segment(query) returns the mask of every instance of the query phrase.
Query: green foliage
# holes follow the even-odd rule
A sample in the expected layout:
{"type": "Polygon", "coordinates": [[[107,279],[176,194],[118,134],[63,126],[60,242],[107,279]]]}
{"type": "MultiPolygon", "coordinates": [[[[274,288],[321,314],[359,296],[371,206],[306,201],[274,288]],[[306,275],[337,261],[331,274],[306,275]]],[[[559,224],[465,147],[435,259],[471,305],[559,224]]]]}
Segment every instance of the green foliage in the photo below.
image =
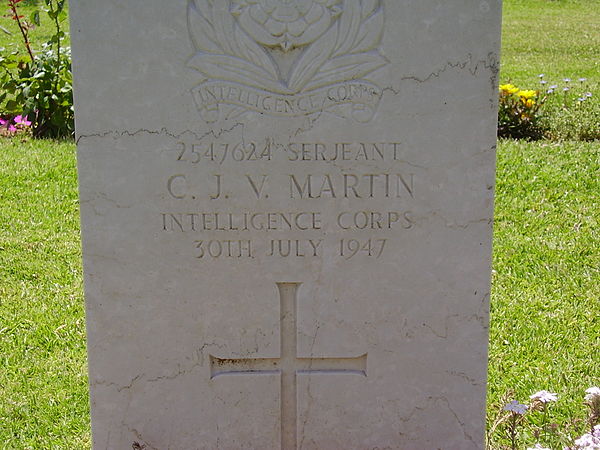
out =
{"type": "Polygon", "coordinates": [[[3,91],[0,95],[0,103],[5,113],[13,115],[24,113],[33,123],[32,129],[35,137],[67,137],[73,135],[74,127],[73,101],[71,67],[68,49],[64,49],[60,57],[62,62],[57,69],[57,54],[54,50],[47,48],[42,52],[37,54],[36,59],[31,63],[21,60],[17,54],[0,57],[0,67],[5,69],[0,78],[3,91]]]}
{"type": "Polygon", "coordinates": [[[546,137],[553,140],[564,140],[568,139],[589,140],[598,139],[600,123],[598,116],[600,112],[600,40],[600,0],[576,0],[560,1],[538,0],[503,0],[502,64],[500,78],[504,82],[509,79],[515,85],[542,90],[543,94],[553,85],[558,85],[553,94],[549,96],[541,110],[542,117],[540,123],[544,129],[546,137]],[[593,94],[583,105],[579,105],[578,99],[583,91],[593,94]],[[546,84],[541,84],[540,73],[545,73],[546,84]],[[588,78],[583,87],[579,82],[579,78],[588,78]],[[568,86],[563,80],[567,78],[573,79],[568,86]],[[569,86],[570,90],[565,94],[563,89],[569,86]]]}
{"type": "MultiPolygon", "coordinates": [[[[41,48],[41,44],[49,41],[56,32],[54,24],[48,16],[41,8],[45,8],[44,0],[23,0],[19,5],[19,9],[29,27],[28,32],[30,40],[35,49],[41,48]],[[40,23],[38,25],[30,21],[31,16],[37,11],[40,13],[40,23]]],[[[6,1],[0,0],[0,48],[4,48],[9,52],[16,50],[24,50],[21,37],[21,33],[16,22],[12,18],[10,14],[4,14],[6,1]]],[[[65,37],[62,41],[62,46],[66,47],[70,45],[69,32],[69,20],[60,23],[62,29],[65,33],[65,37]]],[[[68,7],[66,3],[64,8],[68,13],[68,7]]]]}
{"type": "Polygon", "coordinates": [[[587,141],[600,140],[600,103],[591,91],[591,86],[595,83],[589,83],[585,77],[574,80],[567,78],[555,83],[544,80],[545,74],[537,75],[542,91],[536,90],[522,90],[512,84],[500,85],[498,125],[498,137],[503,138],[534,140],[545,138],[553,140],[576,140],[587,141]]]}
{"type": "Polygon", "coordinates": [[[514,399],[514,393],[507,393],[500,406],[495,420],[490,425],[488,433],[488,446],[490,450],[498,448],[514,450],[519,450],[529,443],[536,442],[536,445],[530,444],[526,448],[545,450],[551,449],[574,450],[597,450],[597,446],[590,447],[578,445],[577,436],[592,433],[591,439],[600,438],[600,428],[596,428],[600,417],[600,388],[593,386],[580,394],[581,404],[581,409],[588,413],[586,420],[574,420],[564,424],[551,422],[554,405],[561,397],[561,393],[554,393],[544,390],[536,392],[529,396],[529,401],[522,403],[514,399]],[[496,436],[495,447],[490,445],[490,436],[496,436]]]}
{"type": "Polygon", "coordinates": [[[568,108],[561,108],[556,110],[547,125],[549,137],[556,140],[576,140],[587,141],[600,140],[600,103],[596,102],[585,102],[574,107],[568,108]]]}
{"type": "Polygon", "coordinates": [[[548,137],[557,140],[576,140],[587,141],[600,140],[600,101],[590,90],[586,79],[582,78],[576,83],[567,82],[563,87],[556,85],[550,86],[558,88],[548,90],[558,98],[553,98],[553,108],[550,115],[544,119],[548,137]]]}
{"type": "Polygon", "coordinates": [[[557,82],[544,80],[545,75],[539,75],[541,84],[546,90],[548,102],[545,106],[546,112],[542,120],[545,128],[547,137],[554,140],[576,140],[587,141],[600,140],[600,99],[591,91],[598,85],[594,80],[590,81],[586,78],[578,78],[573,80],[565,78],[557,82]]]}
{"type": "Polygon", "coordinates": [[[511,84],[500,85],[498,121],[498,137],[503,138],[538,140],[544,137],[544,130],[541,124],[541,115],[540,110],[543,105],[545,98],[540,99],[540,95],[539,91],[529,90],[522,90],[511,84]]]}
{"type": "MultiPolygon", "coordinates": [[[[0,112],[4,115],[24,114],[32,121],[32,129],[34,137],[68,137],[74,134],[74,121],[70,49],[61,47],[61,43],[66,36],[60,25],[66,19],[65,0],[44,0],[45,7],[43,10],[54,25],[54,33],[38,53],[31,51],[28,38],[28,31],[31,26],[40,24],[40,10],[35,8],[30,17],[30,22],[20,21],[18,12],[13,16],[23,37],[24,45],[28,51],[26,56],[17,52],[8,53],[4,50],[0,55],[0,112]]],[[[13,8],[17,11],[14,3],[13,8]]]]}

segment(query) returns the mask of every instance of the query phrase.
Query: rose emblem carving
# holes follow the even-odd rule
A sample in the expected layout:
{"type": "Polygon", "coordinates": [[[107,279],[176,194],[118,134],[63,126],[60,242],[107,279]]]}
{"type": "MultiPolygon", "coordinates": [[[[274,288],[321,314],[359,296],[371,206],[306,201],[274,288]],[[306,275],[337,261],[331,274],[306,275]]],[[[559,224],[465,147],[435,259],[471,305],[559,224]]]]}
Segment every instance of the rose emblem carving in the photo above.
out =
{"type": "Polygon", "coordinates": [[[371,120],[383,95],[382,89],[368,77],[389,63],[381,49],[385,18],[383,0],[188,0],[188,28],[194,51],[187,65],[200,73],[199,83],[192,91],[199,110],[207,122],[215,122],[221,117],[228,119],[250,111],[288,117],[308,116],[327,112],[343,117],[350,116],[361,123],[371,120]]]}
{"type": "Polygon", "coordinates": [[[341,13],[340,0],[235,0],[232,9],[232,14],[236,16],[241,27],[257,42],[268,47],[279,47],[285,52],[308,45],[314,42],[328,30],[341,13]]]}

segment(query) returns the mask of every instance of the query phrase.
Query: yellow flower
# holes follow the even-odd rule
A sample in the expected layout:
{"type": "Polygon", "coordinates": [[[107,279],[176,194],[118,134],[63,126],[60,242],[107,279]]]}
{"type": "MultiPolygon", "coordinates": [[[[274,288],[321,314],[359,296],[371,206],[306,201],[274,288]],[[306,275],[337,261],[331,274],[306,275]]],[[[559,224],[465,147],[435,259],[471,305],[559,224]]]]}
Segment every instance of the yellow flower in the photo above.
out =
{"type": "Polygon", "coordinates": [[[537,93],[535,90],[520,90],[517,95],[523,99],[527,99],[526,100],[536,97],[537,93]]]}
{"type": "Polygon", "coordinates": [[[525,102],[525,104],[528,108],[532,108],[535,104],[535,101],[531,99],[527,99],[525,102]]]}
{"type": "Polygon", "coordinates": [[[499,86],[501,92],[503,92],[509,94],[515,94],[513,93],[519,92],[519,88],[511,84],[505,84],[499,86]]]}

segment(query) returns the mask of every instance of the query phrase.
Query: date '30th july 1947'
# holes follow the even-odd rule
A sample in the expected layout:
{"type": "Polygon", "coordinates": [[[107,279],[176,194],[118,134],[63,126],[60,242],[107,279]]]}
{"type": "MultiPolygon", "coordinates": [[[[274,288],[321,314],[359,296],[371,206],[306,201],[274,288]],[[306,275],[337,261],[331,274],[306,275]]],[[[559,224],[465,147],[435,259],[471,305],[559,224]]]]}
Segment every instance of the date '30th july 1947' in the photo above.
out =
{"type": "MultiPolygon", "coordinates": [[[[221,240],[198,240],[194,242],[196,250],[196,258],[203,260],[231,258],[256,258],[260,251],[256,242],[250,239],[234,240],[225,239],[221,240]]],[[[298,258],[313,257],[322,257],[325,250],[325,243],[323,239],[272,239],[268,241],[266,250],[264,254],[268,257],[298,258]]],[[[336,250],[337,256],[348,260],[360,255],[376,259],[380,258],[384,253],[388,239],[382,238],[371,238],[369,239],[339,239],[336,250]]]]}

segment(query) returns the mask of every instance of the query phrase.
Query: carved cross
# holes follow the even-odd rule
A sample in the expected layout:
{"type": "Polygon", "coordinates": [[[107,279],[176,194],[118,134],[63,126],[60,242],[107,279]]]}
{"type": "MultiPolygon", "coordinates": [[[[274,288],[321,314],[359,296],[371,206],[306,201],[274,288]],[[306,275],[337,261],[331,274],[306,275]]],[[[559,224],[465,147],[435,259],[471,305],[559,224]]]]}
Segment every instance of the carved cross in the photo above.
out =
{"type": "Polygon", "coordinates": [[[358,357],[340,358],[303,358],[297,356],[297,292],[301,283],[277,283],[280,297],[280,337],[281,349],[279,358],[221,359],[210,354],[211,379],[224,375],[239,374],[250,374],[279,373],[281,381],[280,401],[281,413],[281,450],[297,450],[297,382],[296,377],[298,373],[325,373],[334,374],[349,373],[366,376],[367,354],[358,357]]]}

